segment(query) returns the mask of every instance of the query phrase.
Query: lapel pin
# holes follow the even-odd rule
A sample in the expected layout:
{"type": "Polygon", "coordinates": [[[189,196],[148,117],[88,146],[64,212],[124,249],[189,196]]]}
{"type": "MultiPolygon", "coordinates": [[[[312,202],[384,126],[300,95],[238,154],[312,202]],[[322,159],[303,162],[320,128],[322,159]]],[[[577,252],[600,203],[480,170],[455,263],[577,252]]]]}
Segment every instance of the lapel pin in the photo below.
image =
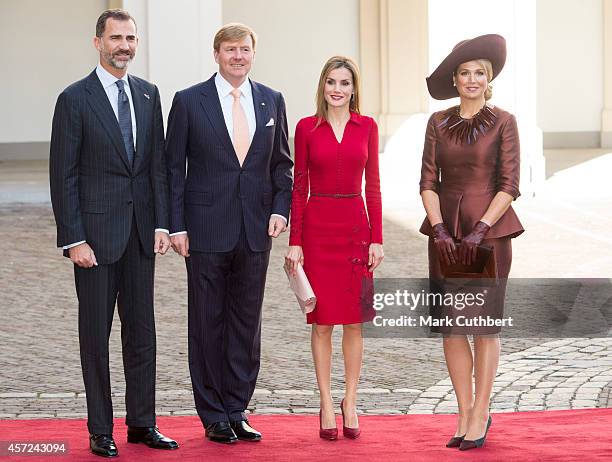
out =
{"type": "Polygon", "coordinates": [[[143,94],[145,98],[150,99],[150,98],[149,94],[143,93],[145,94],[143,94]]]}
{"type": "Polygon", "coordinates": [[[261,102],[261,106],[265,106],[265,102],[261,102]]]}

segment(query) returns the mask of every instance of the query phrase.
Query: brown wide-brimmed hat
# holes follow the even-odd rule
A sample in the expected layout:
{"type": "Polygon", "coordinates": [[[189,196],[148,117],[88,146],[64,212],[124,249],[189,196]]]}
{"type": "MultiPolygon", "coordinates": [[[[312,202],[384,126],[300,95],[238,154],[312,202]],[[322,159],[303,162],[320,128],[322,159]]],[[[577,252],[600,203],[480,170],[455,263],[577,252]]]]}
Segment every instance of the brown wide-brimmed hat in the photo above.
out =
{"type": "Polygon", "coordinates": [[[429,92],[434,99],[443,100],[459,96],[457,89],[453,84],[453,74],[459,65],[466,62],[479,59],[486,59],[491,62],[493,74],[491,81],[500,73],[504,66],[506,58],[506,41],[502,36],[495,34],[487,34],[471,39],[461,41],[456,45],[451,52],[440,64],[426,80],[429,92]]]}

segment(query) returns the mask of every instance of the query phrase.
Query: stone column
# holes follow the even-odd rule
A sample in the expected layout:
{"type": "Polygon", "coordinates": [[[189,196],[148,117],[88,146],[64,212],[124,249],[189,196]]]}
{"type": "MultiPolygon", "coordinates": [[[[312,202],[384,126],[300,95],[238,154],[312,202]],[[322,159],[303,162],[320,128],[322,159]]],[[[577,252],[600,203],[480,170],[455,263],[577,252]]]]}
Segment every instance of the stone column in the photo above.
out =
{"type": "Polygon", "coordinates": [[[140,40],[137,59],[130,68],[130,72],[151,81],[158,86],[162,99],[162,109],[166,120],[174,93],[209,78],[217,68],[213,58],[213,38],[222,21],[221,10],[222,0],[177,0],[170,2],[151,0],[109,0],[109,7],[126,9],[134,16],[137,22],[140,40]]]}
{"type": "Polygon", "coordinates": [[[427,0],[360,0],[360,58],[363,77],[362,87],[364,112],[375,115],[378,119],[380,132],[382,137],[390,136],[412,114],[427,111],[427,102],[424,77],[427,71],[427,0]]]}

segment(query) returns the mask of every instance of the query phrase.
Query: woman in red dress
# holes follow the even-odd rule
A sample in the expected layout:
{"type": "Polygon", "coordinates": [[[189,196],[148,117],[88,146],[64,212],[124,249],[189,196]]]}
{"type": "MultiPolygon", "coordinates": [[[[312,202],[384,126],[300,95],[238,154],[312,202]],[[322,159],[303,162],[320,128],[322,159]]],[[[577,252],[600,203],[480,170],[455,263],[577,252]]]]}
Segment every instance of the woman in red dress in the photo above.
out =
{"type": "Polygon", "coordinates": [[[307,315],[307,322],[312,325],[311,344],[320,397],[320,437],[326,439],[337,439],[337,431],[330,384],[331,376],[332,333],[334,325],[343,324],[342,344],[345,368],[345,396],[341,403],[344,436],[352,439],[360,436],[356,409],[356,398],[363,354],[362,323],[373,319],[372,296],[372,272],[383,260],[382,237],[382,213],[378,161],[378,130],[374,119],[359,114],[359,72],[356,64],[349,58],[336,56],[329,59],[322,70],[317,91],[317,113],[298,122],[295,135],[295,162],[291,217],[290,244],[285,263],[295,271],[301,263],[317,298],[316,309],[307,315]],[[361,190],[364,172],[365,176],[365,208],[361,190]]]}

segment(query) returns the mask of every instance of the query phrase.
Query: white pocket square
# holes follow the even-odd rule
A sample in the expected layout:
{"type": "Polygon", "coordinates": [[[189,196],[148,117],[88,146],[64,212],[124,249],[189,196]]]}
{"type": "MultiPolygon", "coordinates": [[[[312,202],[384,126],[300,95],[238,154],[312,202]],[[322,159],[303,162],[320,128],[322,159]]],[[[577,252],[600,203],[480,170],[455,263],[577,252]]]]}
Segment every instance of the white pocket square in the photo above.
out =
{"type": "Polygon", "coordinates": [[[267,122],[266,127],[273,126],[274,126],[275,123],[273,118],[272,118],[267,122]]]}

